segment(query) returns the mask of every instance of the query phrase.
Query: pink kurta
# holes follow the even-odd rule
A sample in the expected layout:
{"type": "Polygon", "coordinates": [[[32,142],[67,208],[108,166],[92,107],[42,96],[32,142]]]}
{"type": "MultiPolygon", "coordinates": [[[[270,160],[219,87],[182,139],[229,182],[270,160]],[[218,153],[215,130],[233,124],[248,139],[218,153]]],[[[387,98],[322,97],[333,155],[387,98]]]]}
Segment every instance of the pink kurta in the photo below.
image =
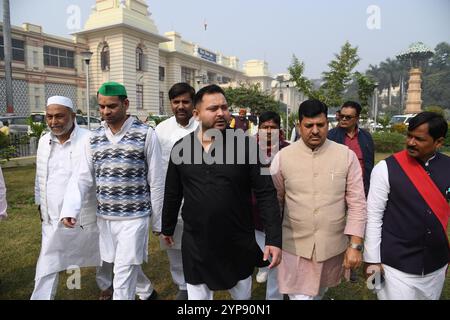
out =
{"type": "MultiPolygon", "coordinates": [[[[280,292],[284,294],[299,294],[311,296],[317,296],[321,288],[328,288],[337,286],[341,281],[342,277],[349,278],[350,270],[345,270],[343,267],[345,252],[322,262],[315,261],[315,251],[312,259],[308,259],[294,255],[283,250],[283,257],[278,269],[278,280],[280,292]]],[[[358,160],[354,152],[350,151],[349,162],[349,167],[346,186],[346,195],[345,197],[348,207],[346,226],[344,233],[350,236],[364,237],[364,232],[365,224],[361,222],[361,214],[366,215],[365,196],[361,175],[361,168],[358,160]]],[[[273,177],[274,184],[278,192],[278,195],[285,195],[285,189],[283,172],[280,169],[273,177]]]]}

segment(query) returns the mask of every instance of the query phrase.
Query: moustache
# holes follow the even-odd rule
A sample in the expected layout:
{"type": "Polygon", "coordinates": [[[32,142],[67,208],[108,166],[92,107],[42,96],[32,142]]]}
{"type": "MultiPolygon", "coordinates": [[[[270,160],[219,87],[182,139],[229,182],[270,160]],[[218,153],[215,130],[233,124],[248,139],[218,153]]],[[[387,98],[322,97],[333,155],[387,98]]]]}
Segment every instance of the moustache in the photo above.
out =
{"type": "Polygon", "coordinates": [[[418,151],[416,148],[412,147],[407,147],[407,150],[414,151],[418,151]]]}

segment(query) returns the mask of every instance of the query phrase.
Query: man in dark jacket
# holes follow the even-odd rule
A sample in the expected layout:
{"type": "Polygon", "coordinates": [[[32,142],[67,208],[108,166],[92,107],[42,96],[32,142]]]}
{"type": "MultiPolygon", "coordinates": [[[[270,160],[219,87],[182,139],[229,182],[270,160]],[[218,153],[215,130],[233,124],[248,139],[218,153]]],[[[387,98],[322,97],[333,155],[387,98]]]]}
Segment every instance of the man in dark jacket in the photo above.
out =
{"type": "MultiPolygon", "coordinates": [[[[369,190],[371,173],[374,166],[374,144],[370,133],[358,127],[360,114],[363,109],[359,103],[352,101],[346,101],[340,109],[338,118],[339,123],[337,127],[329,131],[328,135],[328,139],[347,146],[356,154],[360,163],[363,174],[364,189],[366,197],[367,197],[369,190]]],[[[353,282],[357,282],[358,276],[356,271],[352,270],[350,280],[353,282]]]]}
{"type": "Polygon", "coordinates": [[[351,150],[355,152],[360,162],[363,173],[363,177],[365,193],[367,198],[370,185],[370,178],[372,170],[374,166],[374,143],[370,133],[358,127],[360,115],[362,109],[359,103],[351,101],[347,101],[343,105],[340,111],[339,124],[337,127],[329,131],[328,135],[328,139],[348,146],[351,150]]]}

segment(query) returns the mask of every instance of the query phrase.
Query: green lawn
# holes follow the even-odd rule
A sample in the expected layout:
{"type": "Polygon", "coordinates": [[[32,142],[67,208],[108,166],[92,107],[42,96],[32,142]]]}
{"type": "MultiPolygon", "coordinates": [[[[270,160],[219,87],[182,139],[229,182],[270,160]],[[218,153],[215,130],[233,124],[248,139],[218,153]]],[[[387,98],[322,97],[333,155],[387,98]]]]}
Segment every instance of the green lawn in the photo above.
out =
{"type": "MultiPolygon", "coordinates": [[[[7,198],[9,206],[8,212],[9,216],[7,220],[0,222],[0,241],[1,245],[0,258],[0,300],[7,299],[29,299],[33,289],[35,268],[40,248],[40,220],[34,204],[34,185],[35,167],[25,167],[23,168],[5,169],[4,174],[7,187],[7,198]]],[[[160,299],[173,299],[176,293],[176,287],[172,282],[168,267],[167,255],[159,249],[159,242],[152,235],[149,249],[150,255],[148,264],[144,265],[144,271],[153,282],[156,289],[160,295],[160,299]]],[[[80,300],[97,299],[99,293],[95,281],[95,269],[89,268],[82,271],[82,290],[69,290],[66,286],[67,275],[61,272],[60,284],[56,298],[66,300],[75,299],[80,300]]],[[[367,290],[362,279],[358,284],[345,283],[336,288],[332,289],[327,293],[328,297],[338,300],[359,299],[375,299],[374,295],[367,290]]],[[[265,285],[258,284],[254,280],[253,299],[263,299],[265,295],[265,285]]],[[[450,282],[447,280],[442,299],[450,299],[450,282]]],[[[216,293],[215,299],[230,299],[227,292],[216,293]]]]}

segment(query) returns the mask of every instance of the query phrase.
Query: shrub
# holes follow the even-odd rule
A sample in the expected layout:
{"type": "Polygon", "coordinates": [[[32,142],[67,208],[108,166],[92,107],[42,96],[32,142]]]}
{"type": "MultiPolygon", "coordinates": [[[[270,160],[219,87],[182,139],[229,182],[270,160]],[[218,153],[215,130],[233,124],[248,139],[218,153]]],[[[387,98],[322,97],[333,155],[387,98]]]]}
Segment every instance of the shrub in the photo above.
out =
{"type": "Polygon", "coordinates": [[[375,152],[386,153],[395,153],[400,151],[405,148],[405,143],[406,139],[405,135],[395,132],[377,132],[372,135],[374,141],[375,147],[375,152]]]}
{"type": "Polygon", "coordinates": [[[27,120],[28,125],[29,125],[31,130],[30,137],[35,137],[39,140],[42,135],[44,131],[46,131],[47,126],[46,122],[40,123],[34,122],[31,116],[27,120]]]}
{"type": "Polygon", "coordinates": [[[391,132],[394,133],[400,133],[398,134],[406,135],[406,134],[408,130],[408,126],[406,124],[402,123],[398,123],[393,125],[392,126],[390,129],[391,132]]]}

